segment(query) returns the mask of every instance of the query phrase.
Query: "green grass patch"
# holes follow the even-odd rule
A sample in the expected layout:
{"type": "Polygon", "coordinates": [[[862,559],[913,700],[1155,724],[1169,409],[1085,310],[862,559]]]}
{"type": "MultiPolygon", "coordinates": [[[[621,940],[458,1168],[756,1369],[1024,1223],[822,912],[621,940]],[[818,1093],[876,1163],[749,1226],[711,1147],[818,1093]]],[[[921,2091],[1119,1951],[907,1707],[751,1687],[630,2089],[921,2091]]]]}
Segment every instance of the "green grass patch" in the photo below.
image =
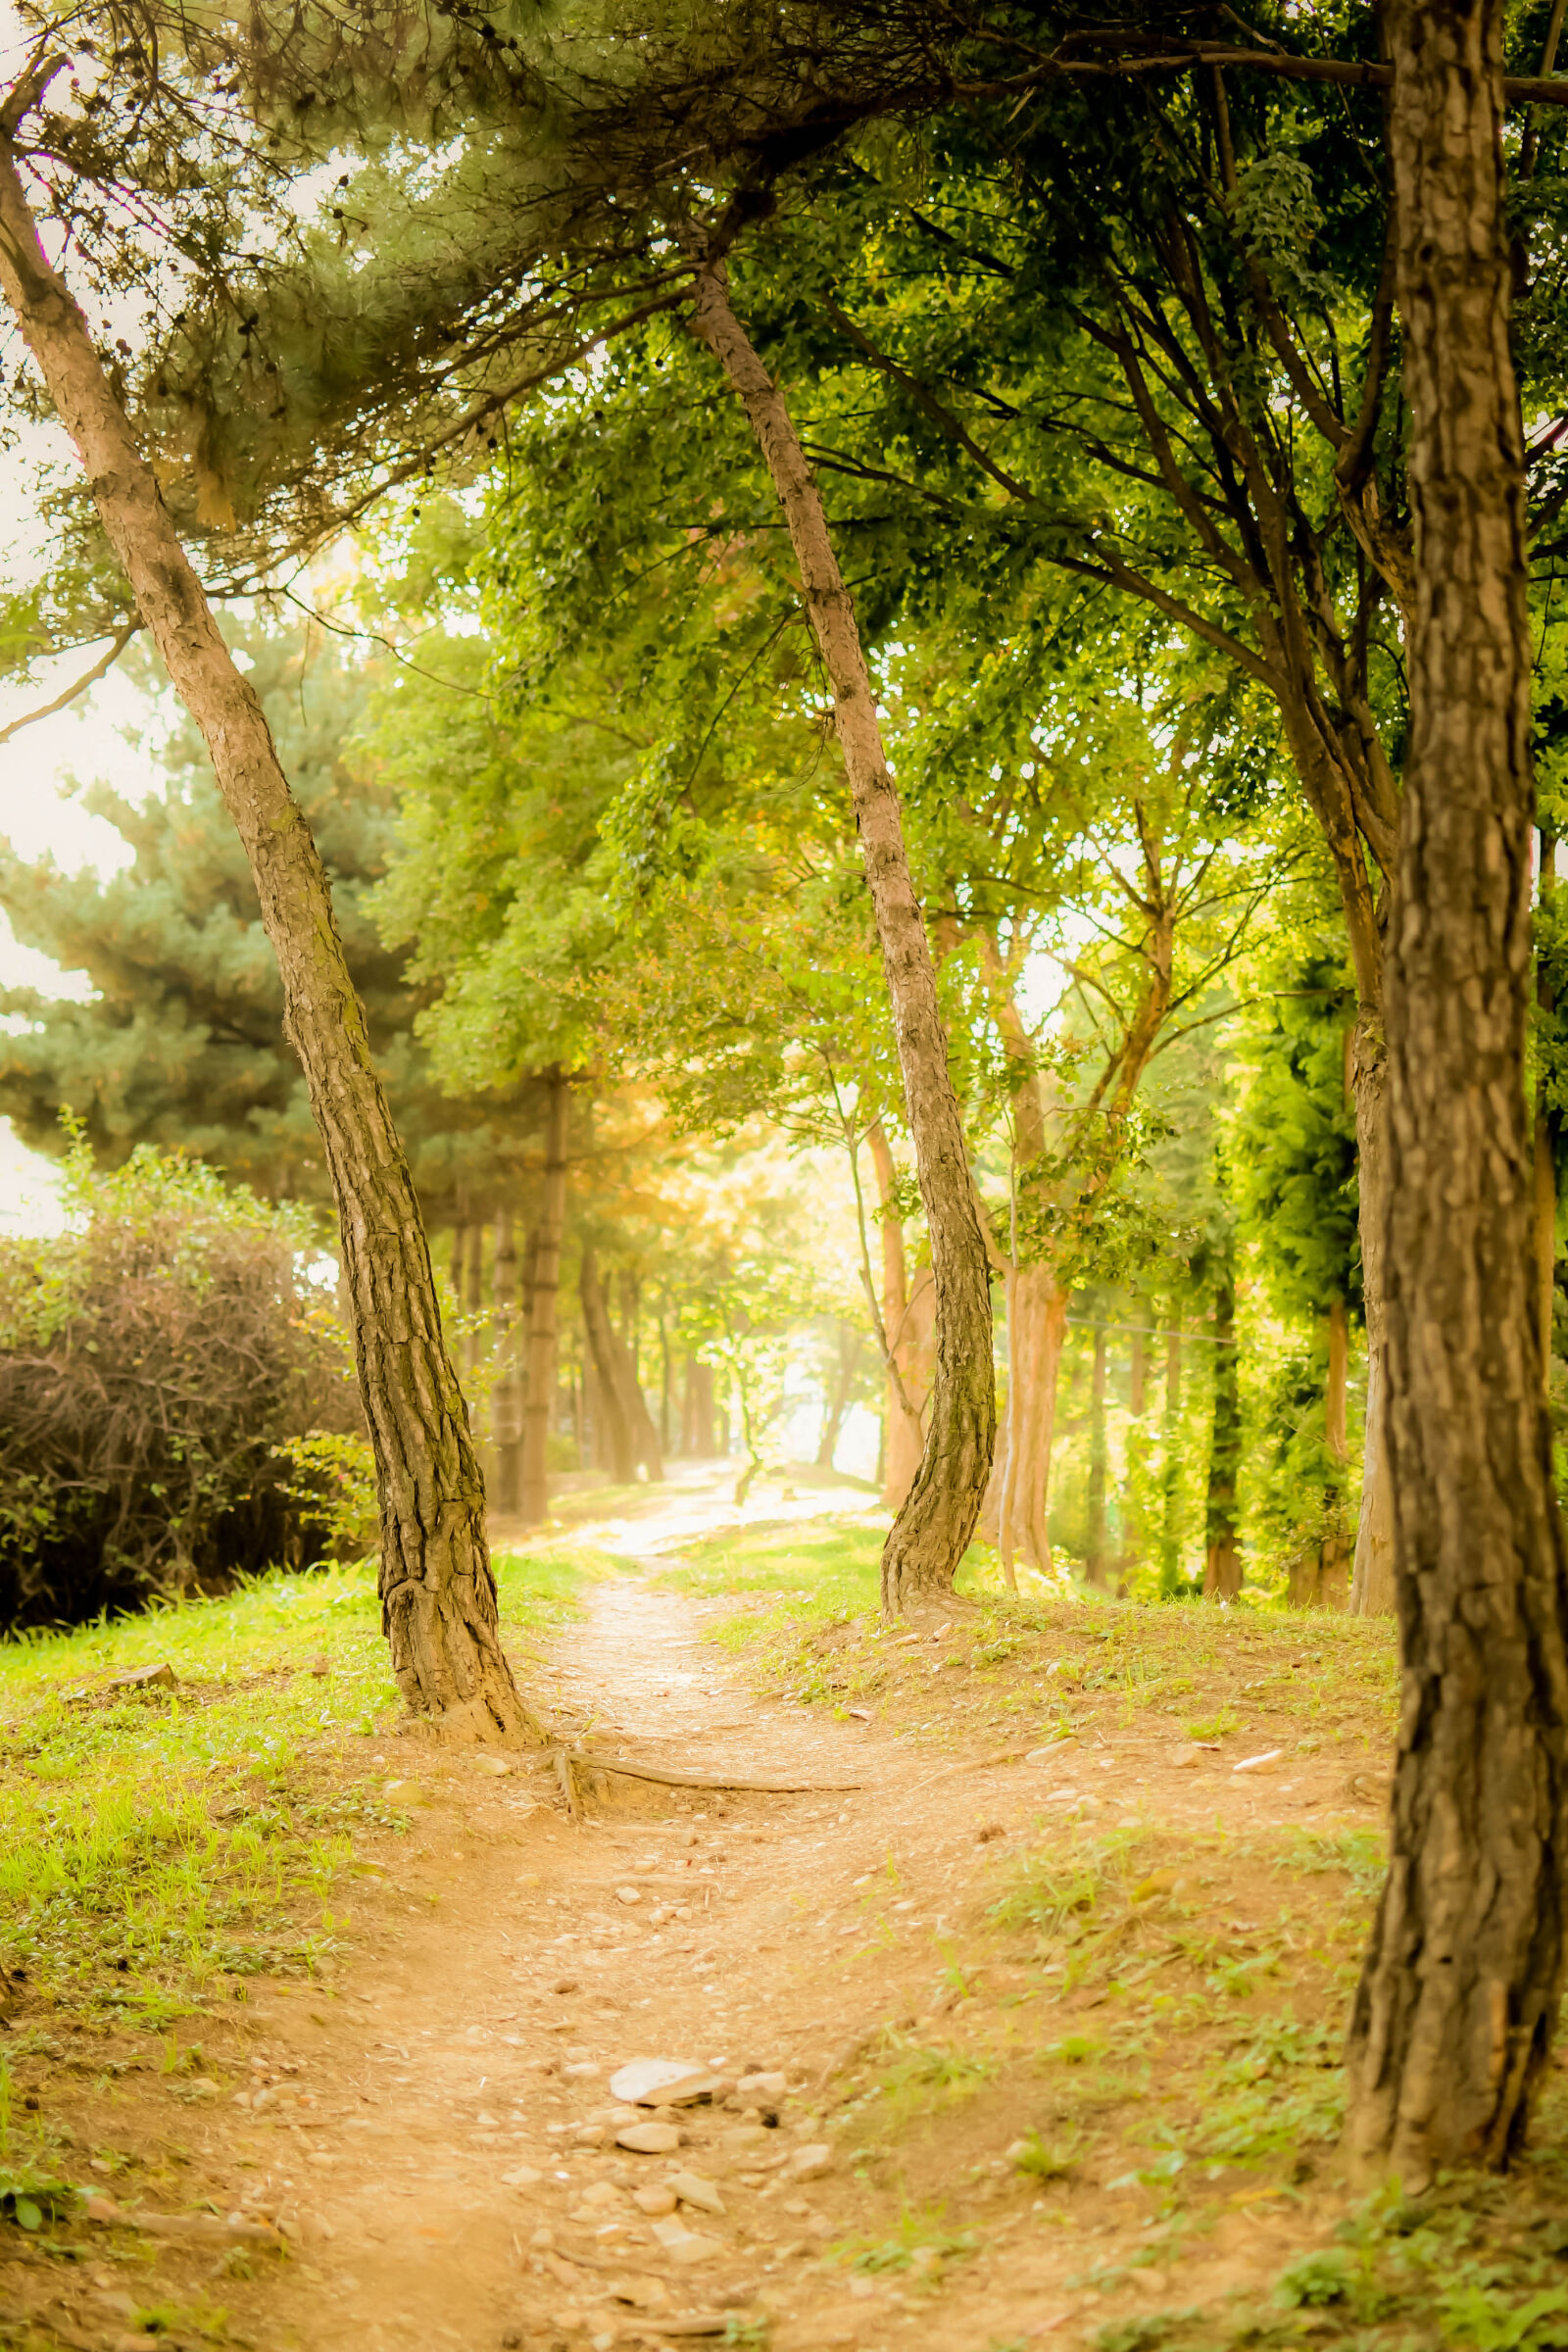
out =
{"type": "MultiPolygon", "coordinates": [[[[807,1645],[823,1627],[846,1624],[877,1610],[882,1529],[815,1518],[808,1522],[763,1523],[711,1538],[663,1564],[663,1580],[702,1598],[736,1601],[736,1608],[710,1627],[711,1638],[730,1650],[748,1653],[767,1676],[816,1683],[807,1645]]],[[[839,1695],[824,1684],[796,1693],[808,1699],[839,1695]]]]}
{"type": "MultiPolygon", "coordinates": [[[[220,1976],[318,1972],[342,1940],[360,1838],[404,1828],[405,1816],[383,1793],[389,1764],[374,1762],[375,1743],[401,1712],[380,1623],[372,1563],[269,1574],[225,1597],[156,1606],[137,1616],[0,1643],[0,1957],[29,1991],[158,2026],[198,2001],[220,1976]],[[136,1690],[116,1689],[115,1677],[167,1663],[176,1680],[136,1690]]],[[[503,1553],[496,1561],[503,1629],[523,1649],[564,1622],[590,1563],[563,1545],[535,1554],[503,1553]]]]}

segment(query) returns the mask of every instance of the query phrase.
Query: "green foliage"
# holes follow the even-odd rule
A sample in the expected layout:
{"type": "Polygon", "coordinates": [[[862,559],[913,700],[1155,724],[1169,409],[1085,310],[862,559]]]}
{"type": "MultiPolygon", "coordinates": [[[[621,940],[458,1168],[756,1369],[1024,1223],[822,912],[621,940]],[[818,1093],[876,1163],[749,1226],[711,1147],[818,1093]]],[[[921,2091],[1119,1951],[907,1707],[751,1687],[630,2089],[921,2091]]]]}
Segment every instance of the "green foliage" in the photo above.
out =
{"type": "Polygon", "coordinates": [[[71,1223],[61,1237],[0,1241],[0,1605],[8,1625],[86,1617],[159,1593],[184,1593],[303,1551],[318,1512],[287,1478],[286,1447],[314,1428],[352,1431],[359,1413],[347,1345],[328,1297],[306,1273],[317,1247],[309,1211],[271,1207],[199,1163],[164,1157],[142,1146],[120,1168],[101,1174],[79,1129],[65,1160],[63,1198],[71,1223]]]}
{"type": "Polygon", "coordinates": [[[374,1549],[378,1529],[378,1494],[373,1452],[367,1439],[357,1433],[315,1430],[291,1441],[279,1451],[291,1474],[281,1493],[324,1530],[324,1554],[341,1562],[364,1557],[374,1549]]]}

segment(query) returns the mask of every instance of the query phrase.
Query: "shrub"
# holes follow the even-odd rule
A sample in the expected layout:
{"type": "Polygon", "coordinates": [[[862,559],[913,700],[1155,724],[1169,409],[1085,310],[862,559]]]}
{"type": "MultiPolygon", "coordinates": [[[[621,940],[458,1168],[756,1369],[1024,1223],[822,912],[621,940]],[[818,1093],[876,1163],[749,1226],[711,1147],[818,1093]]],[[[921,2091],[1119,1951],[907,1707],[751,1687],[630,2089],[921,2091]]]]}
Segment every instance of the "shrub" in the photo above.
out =
{"type": "Polygon", "coordinates": [[[332,1512],[289,1448],[309,1432],[352,1433],[360,1423],[349,1350],[328,1291],[308,1274],[320,1250],[308,1212],[270,1205],[205,1167],[140,1148],[122,1169],[100,1174],[80,1140],[63,1162],[69,1230],[53,1239],[0,1240],[0,1625],[77,1621],[159,1594],[214,1590],[269,1563],[300,1564],[332,1530],[332,1512]]]}

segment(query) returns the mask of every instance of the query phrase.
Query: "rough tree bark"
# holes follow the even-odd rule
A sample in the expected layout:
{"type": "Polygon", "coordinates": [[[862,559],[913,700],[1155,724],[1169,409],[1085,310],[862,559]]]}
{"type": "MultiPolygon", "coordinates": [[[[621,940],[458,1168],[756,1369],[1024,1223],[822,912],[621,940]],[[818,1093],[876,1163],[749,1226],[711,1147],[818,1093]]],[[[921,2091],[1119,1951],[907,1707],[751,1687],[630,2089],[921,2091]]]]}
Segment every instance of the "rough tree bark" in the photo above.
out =
{"type": "Polygon", "coordinates": [[[174,687],[204,736],[223,800],[244,845],[284,991],[284,1030],[301,1062],[336,1199],[361,1390],[378,1470],[383,1625],[399,1689],[411,1710],[439,1719],[455,1736],[489,1740],[543,1736],[517,1690],[499,1640],[495,1587],[485,1540],[483,1484],[457,1377],[442,1337],[428,1247],[409,1168],[371,1059],[363,1009],[347,967],[319,855],[284,777],[258,696],[234,664],[69,288],[48,263],[18,172],[11,114],[0,124],[0,284],[83,465],[101,521],[174,687]]]}
{"type": "Polygon", "coordinates": [[[704,261],[695,271],[693,326],[741,397],[778,496],[798,564],[807,609],[831,682],[837,728],[853,801],[892,1005],[917,1177],[930,1232],[936,1313],[936,1369],[921,1467],[885,1542],[881,1599],[890,1613],[947,1595],[979,1515],[996,1443],[996,1404],[989,1266],[974,1202],[961,1117],[952,1082],[930,950],[908,864],[897,795],[888,767],[852,601],[839,569],[819,495],[786,406],[731,308],[723,265],[704,261]]]}
{"type": "Polygon", "coordinates": [[[519,1514],[528,1524],[540,1524],[547,1515],[549,1498],[548,1445],[557,1385],[560,1273],[567,1193],[570,1086],[565,1074],[556,1068],[549,1073],[545,1143],[545,1162],[538,1223],[534,1233],[527,1328],[523,1421],[517,1503],[519,1514]]]}
{"type": "Polygon", "coordinates": [[[1531,961],[1529,693],[1522,430],[1508,341],[1509,270],[1499,137],[1503,0],[1391,0],[1386,17],[1394,69],[1391,131],[1416,555],[1415,608],[1407,644],[1411,719],[1388,992],[1387,1442],[1393,1492],[1402,1698],[1391,1811],[1391,1860],[1354,2006],[1348,2046],[1349,2151],[1361,2176],[1396,2175],[1410,2191],[1455,2162],[1504,2163],[1522,2142],[1555,2025],[1562,1976],[1568,1589],[1551,1479],[1531,1246],[1532,1171],[1523,1076],[1531,961]]]}

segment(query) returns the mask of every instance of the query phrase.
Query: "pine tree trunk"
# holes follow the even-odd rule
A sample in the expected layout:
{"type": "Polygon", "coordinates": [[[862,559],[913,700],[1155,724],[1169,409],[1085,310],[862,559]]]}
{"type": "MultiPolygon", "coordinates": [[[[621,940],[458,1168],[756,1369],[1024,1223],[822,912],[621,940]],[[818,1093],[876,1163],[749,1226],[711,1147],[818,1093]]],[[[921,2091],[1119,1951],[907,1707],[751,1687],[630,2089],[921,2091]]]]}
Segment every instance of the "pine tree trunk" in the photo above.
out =
{"type": "Polygon", "coordinates": [[[284,1029],[302,1065],[337,1205],[362,1396],[376,1458],[380,1506],[382,1613],[398,1686],[408,1706],[468,1739],[538,1738],[499,1642],[495,1587],[485,1541],[483,1485],[456,1374],[442,1338],[428,1246],[410,1171],[370,1057],[365,1016],[346,963],[319,855],[284,777],[259,699],[232,660],[94,348],[82,315],[41,249],[8,139],[0,135],[0,283],[85,469],[100,519],[176,691],[206,739],[220,792],[245,849],[284,990],[284,1029]]]}
{"type": "Polygon", "coordinates": [[[1234,1599],[1242,1588],[1243,1572],[1236,1516],[1241,1436],[1239,1358],[1235,1341],[1235,1285],[1234,1245],[1227,1236],[1214,1292],[1214,1346],[1213,1403],[1205,1514],[1204,1595],[1217,1601],[1234,1599]]]}
{"type": "Polygon", "coordinates": [[[1502,0],[1391,0],[1386,19],[1394,71],[1391,122],[1417,600],[1407,638],[1410,710],[1396,927],[1391,935],[1388,995],[1387,1444],[1393,1491],[1402,1694],[1391,1812],[1391,1862],[1354,2005],[1348,2057],[1349,2151],[1362,2177],[1396,2176],[1410,2193],[1460,2162],[1505,2163],[1522,2143],[1557,2019],[1564,1954],[1563,1827],[1568,1737],[1568,1583],[1551,1482],[1531,1239],[1532,1174],[1524,1081],[1530,964],[1530,641],[1526,603],[1523,438],[1508,341],[1509,275],[1500,151],[1502,0]]]}
{"type": "Polygon", "coordinates": [[[887,763],[851,598],[839,570],[820,499],[784,402],[732,312],[723,266],[703,264],[696,272],[693,325],[740,394],[776,490],[794,549],[808,613],[833,689],[837,728],[854,804],[893,1011],[917,1175],[931,1241],[936,1312],[936,1370],[921,1466],[885,1543],[882,1566],[882,1604],[890,1613],[948,1594],[980,1511],[996,1443],[996,1403],[989,1268],[973,1197],[965,1137],[951,1073],[929,945],[911,879],[897,796],[887,763]]]}
{"type": "Polygon", "coordinates": [[[570,1087],[565,1075],[557,1069],[549,1076],[545,1141],[545,1162],[538,1223],[534,1235],[528,1306],[523,1424],[517,1508],[526,1525],[539,1525],[547,1518],[549,1503],[549,1440],[556,1398],[561,1260],[567,1196],[570,1087]]]}

